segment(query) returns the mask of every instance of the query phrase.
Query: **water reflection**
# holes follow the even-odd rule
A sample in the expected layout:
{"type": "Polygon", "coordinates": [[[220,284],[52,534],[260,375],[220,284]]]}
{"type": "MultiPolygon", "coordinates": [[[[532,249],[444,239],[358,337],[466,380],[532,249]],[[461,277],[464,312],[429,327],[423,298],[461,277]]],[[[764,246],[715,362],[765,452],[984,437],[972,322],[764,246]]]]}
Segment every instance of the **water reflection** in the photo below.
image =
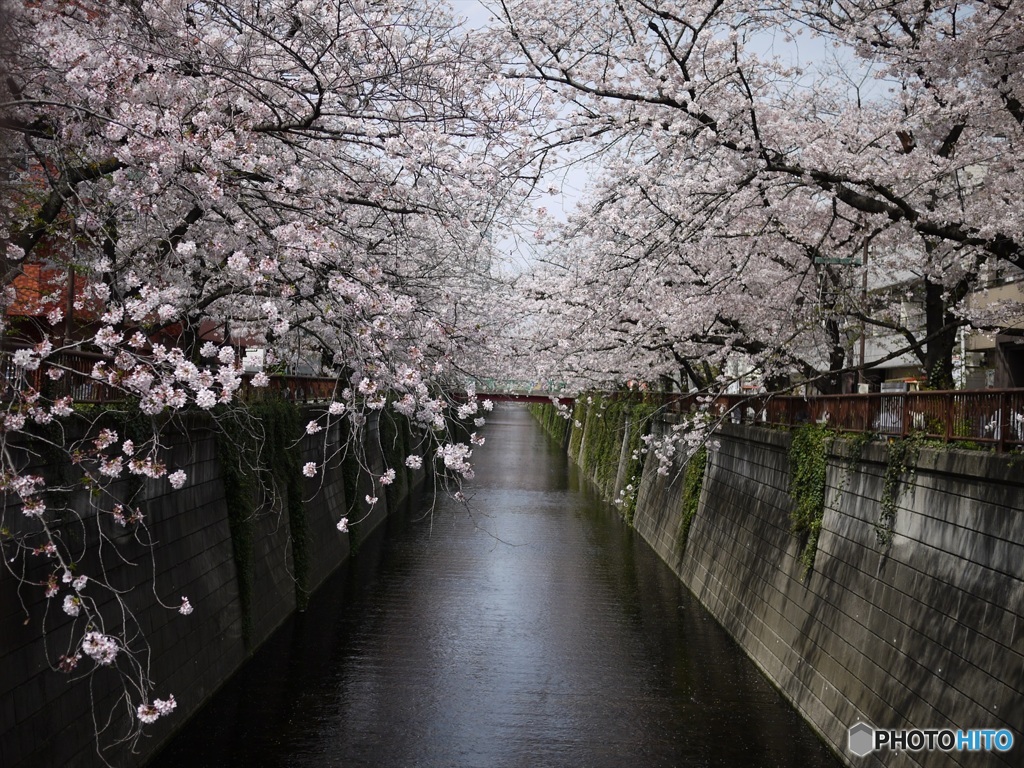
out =
{"type": "Polygon", "coordinates": [[[287,625],[158,758],[156,766],[623,766],[834,766],[838,763],[660,561],[577,476],[564,455],[544,435],[525,410],[510,408],[492,414],[486,447],[476,451],[477,477],[470,489],[471,512],[446,502],[430,517],[392,524],[388,535],[362,551],[353,568],[318,594],[308,612],[287,625]]]}

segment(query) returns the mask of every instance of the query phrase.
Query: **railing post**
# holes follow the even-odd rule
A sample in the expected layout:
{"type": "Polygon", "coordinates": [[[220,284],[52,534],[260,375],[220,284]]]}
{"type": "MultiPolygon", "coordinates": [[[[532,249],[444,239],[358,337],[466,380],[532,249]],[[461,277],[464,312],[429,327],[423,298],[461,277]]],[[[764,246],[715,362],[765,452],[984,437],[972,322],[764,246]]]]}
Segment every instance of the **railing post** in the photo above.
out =
{"type": "Polygon", "coordinates": [[[999,393],[999,420],[997,427],[999,432],[997,444],[997,452],[1002,453],[1006,451],[1006,435],[1008,431],[1009,423],[1008,395],[1004,390],[999,393]]]}
{"type": "Polygon", "coordinates": [[[952,392],[944,392],[945,404],[945,429],[944,442],[949,443],[953,435],[953,409],[954,397],[952,392]]]}

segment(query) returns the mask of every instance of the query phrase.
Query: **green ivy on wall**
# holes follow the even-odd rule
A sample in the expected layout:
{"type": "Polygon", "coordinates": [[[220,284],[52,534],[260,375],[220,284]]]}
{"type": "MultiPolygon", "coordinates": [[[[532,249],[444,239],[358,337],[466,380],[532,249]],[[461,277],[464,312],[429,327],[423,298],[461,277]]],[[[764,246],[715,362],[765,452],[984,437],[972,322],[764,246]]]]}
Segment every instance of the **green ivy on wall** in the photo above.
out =
{"type": "Polygon", "coordinates": [[[702,446],[691,456],[686,465],[683,482],[682,506],[680,523],[677,535],[677,550],[680,555],[684,554],[691,524],[698,510],[703,482],[707,464],[708,452],[706,446],[702,446]]]}
{"type": "Polygon", "coordinates": [[[572,419],[569,449],[569,456],[575,460],[578,460],[583,438],[584,428],[584,423],[587,417],[588,412],[585,404],[578,399],[573,406],[572,419]]]}
{"type": "Polygon", "coordinates": [[[794,507],[790,514],[791,530],[801,537],[803,544],[799,558],[806,576],[813,567],[826,501],[826,477],[830,447],[835,434],[824,425],[814,424],[804,424],[793,429],[789,454],[790,464],[790,494],[794,502],[794,507]]]}
{"type": "Polygon", "coordinates": [[[563,442],[566,428],[570,429],[569,440],[569,455],[595,482],[605,498],[612,499],[616,491],[615,484],[619,474],[620,457],[624,448],[626,452],[625,484],[631,490],[616,501],[626,522],[631,525],[636,503],[636,493],[642,473],[644,458],[642,439],[650,430],[652,420],[659,408],[638,395],[625,393],[609,396],[594,396],[578,399],[573,409],[572,418],[568,424],[553,404],[538,404],[530,409],[553,438],[563,442]]]}
{"type": "Polygon", "coordinates": [[[253,542],[257,484],[257,474],[254,466],[255,442],[250,430],[243,428],[244,420],[239,417],[220,419],[221,429],[217,434],[216,443],[217,458],[224,488],[241,611],[241,630],[243,643],[248,650],[252,648],[254,628],[253,610],[254,584],[253,542]]]}
{"type": "Polygon", "coordinates": [[[888,450],[879,515],[875,527],[876,541],[883,551],[887,550],[893,541],[895,523],[899,500],[905,490],[912,485],[920,450],[924,439],[921,433],[913,433],[908,436],[890,440],[888,444],[888,450]]]}
{"type": "Polygon", "coordinates": [[[613,496],[622,443],[626,409],[621,401],[595,397],[588,411],[583,442],[583,453],[581,457],[580,464],[589,475],[594,478],[599,488],[606,498],[613,496]]]}
{"type": "Polygon", "coordinates": [[[572,423],[571,418],[566,418],[558,408],[552,403],[531,403],[527,408],[538,420],[550,437],[564,447],[564,442],[572,423]]]}
{"type": "Polygon", "coordinates": [[[643,449],[643,437],[650,432],[654,416],[659,410],[658,406],[642,400],[635,400],[630,403],[624,415],[629,428],[625,477],[625,492],[622,496],[621,512],[628,525],[633,525],[639,489],[646,455],[643,449]]]}
{"type": "Polygon", "coordinates": [[[273,489],[275,498],[284,498],[290,527],[297,606],[301,612],[309,605],[309,534],[305,507],[299,442],[303,433],[299,410],[293,403],[280,399],[268,399],[251,405],[250,410],[251,417],[263,426],[264,439],[260,447],[261,455],[259,465],[263,487],[273,489]]]}

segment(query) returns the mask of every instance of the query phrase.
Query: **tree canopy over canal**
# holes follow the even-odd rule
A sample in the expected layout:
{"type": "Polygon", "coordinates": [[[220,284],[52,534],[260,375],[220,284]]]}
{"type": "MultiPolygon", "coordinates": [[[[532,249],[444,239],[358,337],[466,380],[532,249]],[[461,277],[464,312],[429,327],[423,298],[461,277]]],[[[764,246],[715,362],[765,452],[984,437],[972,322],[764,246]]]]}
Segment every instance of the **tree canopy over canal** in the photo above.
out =
{"type": "MultiPolygon", "coordinates": [[[[134,639],[98,613],[85,584],[104,584],[103,573],[82,573],[60,526],[117,509],[122,525],[137,525],[131,506],[143,478],[183,486],[185,471],[165,463],[165,426],[189,410],[210,413],[216,425],[279,373],[332,377],[337,385],[305,429],[310,435],[344,419],[349,451],[359,451],[361,426],[373,415],[407,418],[420,438],[407,462],[437,461],[456,483],[472,475],[471,454],[485,415],[474,393],[452,397],[472,375],[559,381],[570,391],[672,382],[677,389],[719,393],[744,375],[768,391],[839,391],[845,375],[906,357],[936,389],[952,387],[968,332],[1004,333],[1021,319],[1020,293],[986,294],[984,289],[1019,276],[1023,265],[1024,20],[1019,2],[835,2],[484,0],[490,21],[466,26],[444,3],[392,0],[6,0],[0,249],[4,264],[2,464],[5,564],[26,589],[42,590],[79,623],[76,638],[51,661],[66,672],[131,656],[134,639]],[[98,383],[121,395],[128,430],[81,404],[98,383]],[[40,459],[76,466],[77,476],[50,485],[29,467],[40,459]],[[91,490],[89,510],[70,506],[67,482],[91,490]],[[567,213],[555,213],[561,194],[582,185],[567,213]],[[886,337],[885,351],[866,357],[865,338],[886,337]]],[[[128,734],[172,710],[172,699],[158,698],[143,664],[125,664],[128,734]]],[[[315,478],[321,465],[308,461],[301,471],[315,478]]]]}

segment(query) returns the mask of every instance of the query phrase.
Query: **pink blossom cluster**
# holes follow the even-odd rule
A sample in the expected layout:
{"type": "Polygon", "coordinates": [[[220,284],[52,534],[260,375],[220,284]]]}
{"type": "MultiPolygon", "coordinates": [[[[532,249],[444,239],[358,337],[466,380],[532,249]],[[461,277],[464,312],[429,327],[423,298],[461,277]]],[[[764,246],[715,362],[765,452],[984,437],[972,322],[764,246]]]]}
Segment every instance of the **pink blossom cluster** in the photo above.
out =
{"type": "Polygon", "coordinates": [[[155,699],[152,704],[143,702],[137,706],[137,716],[140,721],[146,724],[152,723],[163,716],[169,715],[177,707],[176,702],[172,694],[167,700],[155,699]]]}
{"type": "Polygon", "coordinates": [[[472,479],[474,475],[473,469],[469,461],[472,455],[472,451],[465,444],[459,443],[446,443],[437,450],[437,458],[441,460],[446,468],[453,470],[457,472],[467,479],[472,479]]]}
{"type": "Polygon", "coordinates": [[[96,631],[88,631],[83,637],[81,643],[81,649],[88,656],[101,665],[107,666],[112,664],[121,648],[116,638],[96,631]]]}

